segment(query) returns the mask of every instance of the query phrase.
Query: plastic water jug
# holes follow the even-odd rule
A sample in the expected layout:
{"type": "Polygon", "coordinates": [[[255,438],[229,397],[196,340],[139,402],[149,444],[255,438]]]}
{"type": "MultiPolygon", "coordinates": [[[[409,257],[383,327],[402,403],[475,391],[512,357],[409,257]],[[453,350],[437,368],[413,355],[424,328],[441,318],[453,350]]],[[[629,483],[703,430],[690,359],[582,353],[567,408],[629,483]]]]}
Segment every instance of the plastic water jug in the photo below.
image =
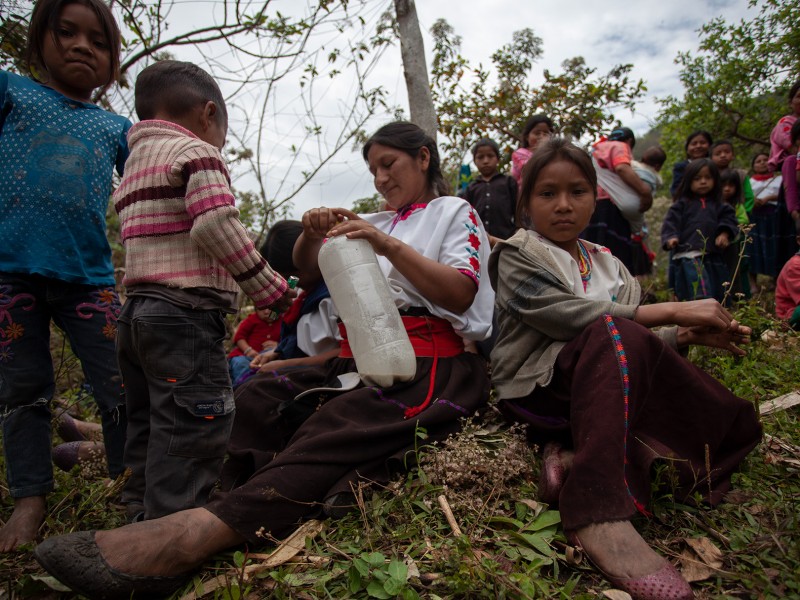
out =
{"type": "Polygon", "coordinates": [[[369,385],[384,387],[413,379],[416,372],[415,354],[397,308],[391,296],[389,285],[379,266],[375,252],[367,240],[349,240],[343,235],[327,239],[319,252],[318,263],[332,299],[346,328],[348,339],[359,375],[369,385]]]}

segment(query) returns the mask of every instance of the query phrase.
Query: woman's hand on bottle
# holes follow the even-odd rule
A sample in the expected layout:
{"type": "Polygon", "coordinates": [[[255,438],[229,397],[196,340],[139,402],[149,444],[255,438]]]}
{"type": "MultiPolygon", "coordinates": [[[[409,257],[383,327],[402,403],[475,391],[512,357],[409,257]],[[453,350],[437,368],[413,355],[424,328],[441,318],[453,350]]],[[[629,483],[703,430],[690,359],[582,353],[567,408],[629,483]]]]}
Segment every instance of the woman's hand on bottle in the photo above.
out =
{"type": "Polygon", "coordinates": [[[370,223],[360,218],[354,212],[344,209],[333,209],[342,218],[329,232],[330,236],[344,235],[349,239],[363,239],[369,242],[376,254],[386,256],[390,251],[392,247],[396,244],[397,240],[379,230],[370,223]]]}
{"type": "Polygon", "coordinates": [[[311,209],[305,212],[302,217],[303,233],[306,238],[320,240],[328,236],[331,229],[342,220],[339,212],[345,209],[334,209],[323,207],[311,209]]]}

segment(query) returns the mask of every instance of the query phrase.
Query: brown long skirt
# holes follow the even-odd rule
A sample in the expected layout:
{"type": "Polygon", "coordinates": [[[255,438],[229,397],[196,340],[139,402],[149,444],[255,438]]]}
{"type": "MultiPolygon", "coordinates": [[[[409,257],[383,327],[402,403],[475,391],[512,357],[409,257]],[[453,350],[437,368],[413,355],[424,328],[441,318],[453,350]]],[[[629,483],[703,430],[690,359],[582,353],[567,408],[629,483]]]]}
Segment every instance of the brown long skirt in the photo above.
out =
{"type": "Polygon", "coordinates": [[[360,480],[386,482],[393,472],[413,463],[415,446],[446,438],[460,429],[460,419],[487,405],[489,386],[485,361],[477,355],[465,353],[451,358],[438,358],[431,404],[414,418],[404,419],[404,409],[422,404],[428,392],[433,358],[417,358],[417,375],[413,381],[388,388],[360,387],[352,391],[332,396],[313,394],[295,402],[293,397],[306,390],[331,384],[339,374],[355,370],[353,359],[333,359],[321,367],[287,370],[255,376],[236,391],[237,410],[222,479],[222,488],[205,507],[251,543],[264,543],[256,531],[280,538],[289,533],[300,520],[318,513],[322,501],[336,493],[350,490],[350,483],[360,480]]]}
{"type": "Polygon", "coordinates": [[[594,523],[628,519],[638,511],[645,513],[651,490],[651,466],[656,459],[666,459],[674,468],[677,495],[680,500],[699,492],[711,505],[718,503],[730,486],[730,476],[745,456],[760,442],[762,430],[751,403],[732,394],[726,387],[678,354],[647,329],[630,320],[605,316],[597,320],[560,351],[552,383],[526,398],[502,401],[501,407],[509,419],[529,424],[529,433],[535,441],[559,440],[573,446],[576,457],[560,494],[559,505],[565,530],[573,530],[594,523]]]}

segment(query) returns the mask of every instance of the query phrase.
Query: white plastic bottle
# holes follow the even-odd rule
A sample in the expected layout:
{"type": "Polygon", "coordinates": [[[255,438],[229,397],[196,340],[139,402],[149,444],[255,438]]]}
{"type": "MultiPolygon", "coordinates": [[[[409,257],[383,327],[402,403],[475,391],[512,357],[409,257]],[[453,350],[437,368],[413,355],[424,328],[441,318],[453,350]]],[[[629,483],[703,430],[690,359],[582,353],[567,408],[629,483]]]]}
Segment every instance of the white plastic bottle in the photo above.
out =
{"type": "Polygon", "coordinates": [[[343,235],[328,239],[319,252],[318,263],[332,299],[345,326],[358,372],[364,383],[384,387],[413,379],[416,372],[415,354],[397,308],[390,294],[389,285],[378,264],[375,252],[367,240],[349,240],[343,235]]]}

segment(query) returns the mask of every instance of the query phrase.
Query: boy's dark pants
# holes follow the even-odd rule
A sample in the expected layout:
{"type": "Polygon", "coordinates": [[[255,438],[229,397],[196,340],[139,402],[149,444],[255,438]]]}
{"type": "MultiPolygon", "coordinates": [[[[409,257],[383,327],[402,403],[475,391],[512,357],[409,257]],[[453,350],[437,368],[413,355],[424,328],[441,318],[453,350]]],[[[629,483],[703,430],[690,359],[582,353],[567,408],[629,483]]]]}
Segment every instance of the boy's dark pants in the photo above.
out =
{"type": "Polygon", "coordinates": [[[223,313],[219,311],[186,309],[161,299],[133,296],[124,305],[119,320],[117,355],[125,389],[128,423],[125,463],[132,471],[122,495],[123,502],[129,504],[129,515],[138,505],[144,509],[144,519],[153,519],[182,510],[204,505],[220,473],[234,417],[234,402],[223,343],[226,333],[223,313]]]}
{"type": "Polygon", "coordinates": [[[87,382],[100,411],[110,477],[116,477],[122,473],[126,426],[119,373],[114,358],[114,340],[120,304],[113,287],[87,286],[34,275],[0,273],[0,413],[9,490],[13,498],[44,496],[54,488],[51,455],[51,402],[55,387],[53,361],[50,351],[50,320],[63,330],[80,362],[87,382]]]}

